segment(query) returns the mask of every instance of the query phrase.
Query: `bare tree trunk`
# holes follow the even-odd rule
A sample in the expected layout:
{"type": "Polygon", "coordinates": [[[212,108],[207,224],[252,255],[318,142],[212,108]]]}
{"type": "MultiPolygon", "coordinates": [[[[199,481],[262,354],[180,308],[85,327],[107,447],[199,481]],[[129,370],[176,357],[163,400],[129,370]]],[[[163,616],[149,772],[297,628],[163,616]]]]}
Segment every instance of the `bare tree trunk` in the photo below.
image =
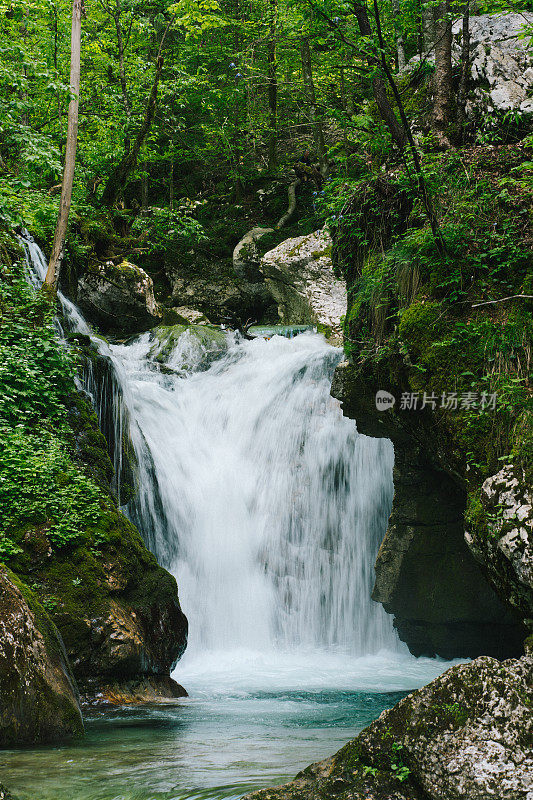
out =
{"type": "Polygon", "coordinates": [[[433,52],[436,38],[434,5],[431,3],[421,3],[421,26],[423,46],[423,50],[426,55],[433,52]]]}
{"type": "Polygon", "coordinates": [[[276,49],[277,22],[278,10],[278,0],[269,0],[269,27],[268,50],[268,87],[269,121],[268,158],[269,167],[272,169],[277,166],[277,99],[278,91],[277,72],[276,49]]]}
{"type": "MultiPolygon", "coordinates": [[[[401,71],[405,67],[406,61],[404,42],[402,34],[398,32],[396,34],[397,51],[398,69],[401,71]]],[[[399,0],[391,0],[392,4],[393,15],[398,24],[400,24],[400,4],[399,0]]]]}
{"type": "Polygon", "coordinates": [[[124,144],[125,152],[128,153],[131,145],[129,132],[130,128],[131,112],[131,104],[128,91],[125,67],[123,31],[121,18],[122,14],[122,5],[121,0],[117,0],[117,3],[114,15],[114,19],[117,38],[119,69],[119,75],[122,94],[123,104],[127,122],[127,127],[124,139],[124,144]]]}
{"type": "Polygon", "coordinates": [[[322,124],[318,117],[316,99],[316,93],[313,79],[312,70],[311,57],[308,37],[304,37],[301,42],[301,55],[303,80],[307,95],[310,113],[310,118],[321,174],[325,176],[328,170],[328,163],[322,124]]]}
{"type": "Polygon", "coordinates": [[[435,64],[434,87],[433,126],[438,140],[441,145],[446,147],[450,146],[447,130],[451,122],[452,110],[452,62],[451,58],[452,46],[452,22],[449,16],[449,5],[448,0],[443,0],[434,8],[435,18],[435,64]]]}
{"type": "Polygon", "coordinates": [[[300,180],[297,176],[291,183],[288,188],[288,209],[278,222],[275,227],[276,230],[282,229],[293,216],[296,210],[297,204],[297,199],[296,192],[297,188],[300,183],[300,180]]]}
{"type": "Polygon", "coordinates": [[[458,120],[460,131],[461,139],[463,138],[466,121],[466,99],[468,76],[470,68],[470,27],[469,23],[470,13],[470,0],[466,0],[463,17],[462,34],[461,74],[457,100],[458,112],[458,120]]]}
{"type": "MultiPolygon", "coordinates": [[[[403,126],[399,122],[388,98],[385,83],[378,71],[381,65],[378,57],[368,53],[367,58],[369,65],[377,68],[374,72],[372,78],[372,84],[373,92],[381,117],[389,129],[393,140],[400,150],[403,151],[406,141],[406,132],[403,126]]],[[[366,5],[355,3],[353,8],[358,24],[362,36],[372,38],[372,30],[369,19],[366,5]]]]}
{"type": "Polygon", "coordinates": [[[71,203],[76,156],[80,84],[81,40],[81,21],[83,9],[83,0],[73,0],[71,42],[70,90],[71,94],[68,113],[68,123],[64,170],[59,211],[50,261],[43,286],[50,290],[54,290],[58,282],[71,203]]]}
{"type": "Polygon", "coordinates": [[[146,107],[143,121],[132,146],[125,154],[110,176],[102,194],[102,202],[108,206],[113,205],[123,190],[131,172],[135,169],[140,151],[149,132],[155,115],[157,100],[158,86],[162,71],[164,61],[162,53],[167,34],[175,18],[175,14],[167,25],[162,37],[156,61],[156,70],[146,107]]]}
{"type": "Polygon", "coordinates": [[[169,202],[170,210],[173,211],[174,207],[174,153],[172,153],[170,162],[169,179],[169,202]]]}

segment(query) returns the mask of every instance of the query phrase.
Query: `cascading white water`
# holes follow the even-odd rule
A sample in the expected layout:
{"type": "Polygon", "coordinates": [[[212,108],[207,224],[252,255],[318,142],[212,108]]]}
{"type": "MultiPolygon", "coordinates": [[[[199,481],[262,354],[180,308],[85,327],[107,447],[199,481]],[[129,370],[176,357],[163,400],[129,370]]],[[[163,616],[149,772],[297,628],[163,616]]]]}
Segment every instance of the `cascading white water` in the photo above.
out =
{"type": "MultiPolygon", "coordinates": [[[[138,464],[138,495],[125,511],[135,520],[159,561],[177,576],[182,605],[190,620],[189,657],[210,651],[233,653],[242,650],[264,653],[340,651],[358,656],[399,647],[390,617],[370,598],[376,552],[385,529],[392,500],[392,443],[359,435],[353,422],[343,417],[338,403],[329,395],[332,373],[342,354],[315,334],[247,341],[228,334],[226,351],[217,352],[187,332],[170,345],[147,333],[124,345],[109,345],[94,335],[73,302],[59,295],[69,329],[91,336],[98,350],[112,361],[119,392],[113,390],[116,442],[121,443],[124,405],[138,464]]],[[[41,251],[31,240],[22,240],[36,287],[47,269],[41,251]]],[[[89,365],[83,382],[101,410],[110,399],[100,397],[89,365]]],[[[120,446],[115,448],[115,467],[120,469],[120,446]]]]}
{"type": "Polygon", "coordinates": [[[231,338],[227,352],[205,369],[199,369],[206,349],[187,334],[181,337],[162,372],[157,360],[162,350],[147,333],[132,344],[111,347],[114,359],[120,362],[140,472],[140,494],[131,513],[144,531],[150,531],[152,549],[178,578],[182,604],[190,619],[190,651],[248,648],[261,651],[299,647],[345,649],[355,654],[369,654],[396,642],[390,619],[370,597],[375,556],[386,525],[392,497],[392,444],[358,435],[353,422],[343,417],[338,403],[329,395],[332,373],[342,354],[317,335],[305,334],[290,340],[280,337],[247,341],[231,338]]]}

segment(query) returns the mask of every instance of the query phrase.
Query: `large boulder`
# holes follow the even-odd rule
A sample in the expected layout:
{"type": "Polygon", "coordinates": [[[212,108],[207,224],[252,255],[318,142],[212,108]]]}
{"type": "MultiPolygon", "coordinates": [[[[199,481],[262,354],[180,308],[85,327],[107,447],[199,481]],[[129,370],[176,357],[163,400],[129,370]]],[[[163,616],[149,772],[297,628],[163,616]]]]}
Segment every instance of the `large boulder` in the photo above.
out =
{"type": "Polygon", "coordinates": [[[526,625],[533,626],[533,492],[522,470],[506,464],[497,474],[484,481],[481,490],[481,513],[469,528],[465,533],[466,541],[476,559],[482,564],[498,594],[515,609],[526,625]]]}
{"type": "Polygon", "coordinates": [[[60,635],[42,607],[30,591],[5,567],[0,566],[0,747],[48,742],[83,735],[83,728],[77,689],[60,635]]]}
{"type": "Polygon", "coordinates": [[[108,260],[105,264],[98,264],[88,267],[78,284],[78,303],[83,312],[105,331],[124,333],[133,333],[143,331],[155,325],[162,315],[155,299],[152,280],[144,270],[129,261],[124,261],[118,264],[108,260]]]}
{"type": "Polygon", "coordinates": [[[293,783],[249,794],[246,800],[315,800],[333,796],[341,800],[369,799],[376,800],[531,800],[533,793],[533,718],[530,710],[533,700],[533,658],[525,655],[522,659],[500,662],[489,657],[482,657],[470,663],[453,667],[428,685],[406,697],[390,710],[383,712],[377,720],[330,759],[310,766],[298,775],[293,783]]]}
{"type": "Polygon", "coordinates": [[[285,240],[279,245],[265,254],[261,262],[261,270],[274,297],[278,304],[278,311],[281,321],[285,324],[312,324],[319,325],[332,341],[340,342],[342,338],[342,317],[346,314],[347,297],[345,283],[334,275],[331,257],[332,243],[329,232],[324,229],[308,235],[285,240]]]}
{"type": "MultiPolygon", "coordinates": [[[[526,27],[533,25],[533,13],[522,12],[516,13],[508,13],[474,16],[470,18],[470,89],[466,108],[468,116],[473,116],[479,113],[504,112],[514,111],[533,115],[533,53],[529,45],[530,36],[526,35],[526,27]]],[[[453,24],[454,45],[453,52],[456,63],[460,58],[462,39],[462,19],[453,24]]]]}

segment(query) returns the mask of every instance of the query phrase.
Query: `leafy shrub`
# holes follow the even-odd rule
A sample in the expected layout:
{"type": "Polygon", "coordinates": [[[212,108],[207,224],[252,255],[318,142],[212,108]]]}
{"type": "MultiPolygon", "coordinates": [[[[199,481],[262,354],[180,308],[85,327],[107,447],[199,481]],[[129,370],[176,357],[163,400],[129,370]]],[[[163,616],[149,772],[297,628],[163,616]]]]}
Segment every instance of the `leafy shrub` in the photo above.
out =
{"type": "Polygon", "coordinates": [[[28,524],[44,527],[48,539],[54,546],[60,546],[78,539],[88,529],[98,524],[101,516],[100,503],[100,491],[94,482],[82,473],[78,465],[74,464],[64,441],[53,433],[42,429],[36,435],[18,426],[14,428],[2,427],[0,431],[3,446],[0,452],[0,507],[4,510],[0,520],[0,546],[5,554],[9,555],[18,534],[28,524]]]}
{"type": "Polygon", "coordinates": [[[4,265],[0,274],[0,441],[0,506],[3,510],[0,519],[0,558],[8,559],[18,554],[24,532],[29,526],[42,527],[53,547],[60,547],[89,533],[100,521],[105,497],[94,481],[85,474],[73,455],[73,431],[68,427],[66,403],[74,390],[75,363],[72,356],[57,339],[54,324],[54,307],[42,294],[31,289],[24,280],[20,263],[12,267],[4,265]]]}

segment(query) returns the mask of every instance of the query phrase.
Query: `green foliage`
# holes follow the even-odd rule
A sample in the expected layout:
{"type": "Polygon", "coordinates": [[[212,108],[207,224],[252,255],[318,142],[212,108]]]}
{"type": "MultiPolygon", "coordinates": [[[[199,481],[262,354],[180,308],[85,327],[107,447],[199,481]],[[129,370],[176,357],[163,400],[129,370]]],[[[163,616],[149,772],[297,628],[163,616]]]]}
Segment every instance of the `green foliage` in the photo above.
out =
{"type": "Polygon", "coordinates": [[[71,357],[58,343],[53,324],[54,310],[43,294],[32,291],[20,275],[6,275],[0,285],[0,309],[2,324],[0,331],[0,419],[11,424],[22,424],[25,428],[37,424],[42,417],[47,417],[51,422],[64,419],[64,401],[72,389],[74,369],[71,357]]]}
{"type": "Polygon", "coordinates": [[[27,525],[43,527],[49,540],[56,548],[74,541],[85,534],[88,529],[97,525],[101,515],[100,510],[101,493],[94,482],[82,473],[78,465],[74,464],[63,439],[41,428],[37,436],[19,426],[15,428],[1,427],[0,432],[3,444],[0,456],[0,506],[4,509],[0,522],[0,536],[4,540],[18,536],[27,525]]]}
{"type": "Polygon", "coordinates": [[[411,774],[411,770],[405,762],[405,748],[401,743],[395,742],[392,745],[391,766],[391,770],[398,781],[403,782],[407,780],[411,774]]]}
{"type": "Polygon", "coordinates": [[[21,266],[10,267],[6,262],[2,270],[0,286],[0,435],[2,442],[0,453],[0,507],[4,510],[0,519],[0,557],[6,561],[20,554],[26,531],[34,527],[41,529],[53,547],[58,548],[84,538],[98,545],[98,536],[91,533],[99,524],[105,499],[101,489],[87,476],[73,457],[73,434],[67,423],[67,405],[74,390],[75,366],[71,354],[58,342],[53,323],[54,308],[44,295],[29,288],[21,275],[21,266]]]}
{"type": "Polygon", "coordinates": [[[162,208],[151,208],[148,213],[139,215],[132,226],[132,233],[138,235],[142,241],[147,243],[147,254],[160,253],[165,253],[171,248],[178,246],[183,250],[187,250],[201,242],[206,241],[207,237],[201,223],[192,217],[194,206],[191,202],[183,200],[178,211],[162,208]]]}

